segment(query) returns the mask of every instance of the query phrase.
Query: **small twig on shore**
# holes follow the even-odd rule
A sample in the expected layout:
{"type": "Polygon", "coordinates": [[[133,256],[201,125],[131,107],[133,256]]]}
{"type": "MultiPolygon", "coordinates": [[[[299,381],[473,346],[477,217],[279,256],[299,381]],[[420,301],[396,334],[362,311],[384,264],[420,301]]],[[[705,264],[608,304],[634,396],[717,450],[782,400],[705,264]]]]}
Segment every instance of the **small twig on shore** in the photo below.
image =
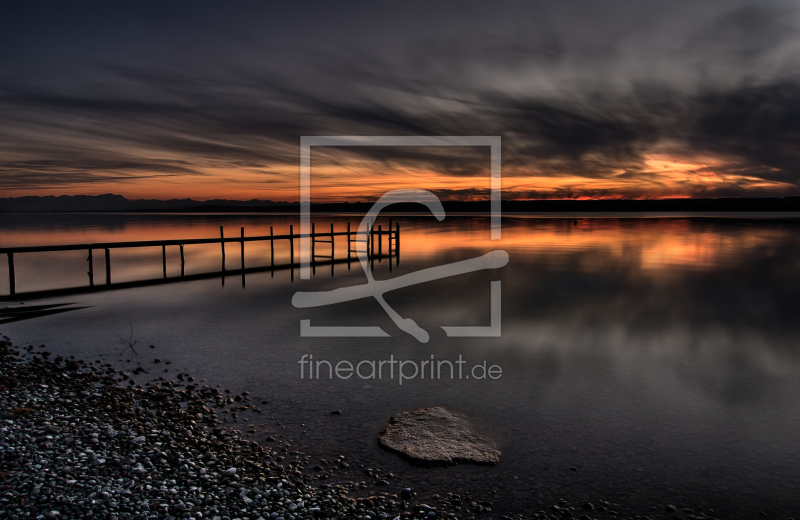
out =
{"type": "Polygon", "coordinates": [[[129,318],[130,332],[129,337],[127,340],[115,332],[115,335],[120,339],[122,343],[126,345],[119,354],[126,351],[124,350],[130,349],[134,354],[138,355],[138,353],[134,347],[138,341],[133,339],[133,329],[132,322],[129,318]]]}

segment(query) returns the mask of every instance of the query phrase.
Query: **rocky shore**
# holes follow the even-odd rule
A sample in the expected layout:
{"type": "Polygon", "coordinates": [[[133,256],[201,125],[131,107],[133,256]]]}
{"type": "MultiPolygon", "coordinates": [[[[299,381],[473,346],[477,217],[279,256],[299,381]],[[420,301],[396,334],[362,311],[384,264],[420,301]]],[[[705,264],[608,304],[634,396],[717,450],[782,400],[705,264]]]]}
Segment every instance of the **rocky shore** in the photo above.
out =
{"type": "MultiPolygon", "coordinates": [[[[358,479],[342,455],[313,462],[284,439],[269,437],[261,444],[246,439],[239,430],[221,427],[216,410],[233,418],[244,410],[259,412],[246,393],[237,395],[197,382],[188,374],[178,374],[175,380],[158,379],[139,383],[129,373],[116,371],[111,365],[55,356],[35,347],[17,348],[5,336],[0,341],[0,519],[69,519],[112,520],[200,519],[221,520],[292,520],[321,518],[370,520],[426,518],[492,519],[624,518],[610,502],[570,504],[564,501],[531,511],[504,515],[494,512],[494,504],[457,493],[429,496],[427,501],[391,476],[376,469],[355,467],[364,474],[358,479]],[[348,471],[352,478],[334,478],[336,471],[348,471]]],[[[655,518],[714,518],[680,511],[668,504],[655,518]]]]}
{"type": "Polygon", "coordinates": [[[193,384],[191,376],[176,382],[160,380],[137,386],[129,375],[106,366],[17,349],[5,338],[0,344],[0,517],[14,520],[26,518],[131,519],[185,518],[227,520],[231,519],[378,518],[458,516],[439,507],[410,503],[411,490],[357,498],[349,498],[347,485],[314,485],[316,471],[299,452],[285,467],[282,463],[292,447],[275,440],[268,447],[243,439],[239,431],[217,427],[214,409],[247,400],[247,396],[232,398],[214,388],[193,384]]]}

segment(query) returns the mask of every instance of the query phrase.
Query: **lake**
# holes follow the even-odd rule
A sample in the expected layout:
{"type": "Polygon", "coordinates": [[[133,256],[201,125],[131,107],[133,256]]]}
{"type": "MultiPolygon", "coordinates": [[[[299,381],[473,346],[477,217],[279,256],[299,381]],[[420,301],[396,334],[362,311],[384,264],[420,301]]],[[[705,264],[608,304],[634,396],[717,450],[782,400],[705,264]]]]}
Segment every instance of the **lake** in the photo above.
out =
{"type": "MultiPolygon", "coordinates": [[[[669,518],[665,504],[721,518],[787,517],[800,511],[800,226],[794,215],[506,215],[500,241],[489,240],[489,218],[456,215],[439,222],[425,215],[393,215],[402,228],[399,264],[386,258],[374,263],[375,279],[387,279],[501,249],[510,255],[506,266],[399,289],[386,294],[387,303],[431,334],[425,344],[398,329],[374,298],[315,308],[294,308],[291,302],[296,291],[319,291],[365,283],[366,277],[358,262],[318,267],[311,281],[281,270],[234,276],[28,301],[24,305],[74,303],[87,308],[0,326],[17,345],[46,344],[49,351],[130,369],[139,364],[150,372],[145,377],[173,377],[181,371],[266,402],[263,415],[247,416],[258,438],[285,436],[300,450],[322,459],[345,454],[352,471],[340,478],[363,478],[363,467],[394,473],[389,492],[412,486],[423,498],[452,491],[493,502],[494,514],[543,511],[562,498],[572,505],[603,500],[616,512],[669,518]],[[394,413],[439,404],[467,414],[503,451],[496,466],[415,467],[378,447],[375,436],[394,413]],[[319,378],[300,377],[303,355],[332,363],[391,360],[464,360],[464,378],[446,368],[439,378],[331,378],[325,367],[319,378]],[[502,336],[479,338],[447,337],[441,326],[489,326],[492,281],[501,280],[502,336]],[[315,326],[380,326],[390,337],[333,338],[300,336],[301,319],[315,326]],[[480,378],[482,363],[502,369],[499,378],[480,378]],[[125,350],[117,335],[136,339],[137,354],[125,350]]],[[[238,235],[242,226],[249,236],[285,233],[300,221],[291,215],[60,214],[46,215],[0,215],[0,247],[113,241],[204,238],[238,235]]],[[[15,255],[17,292],[87,285],[86,251],[15,255]]],[[[111,252],[114,282],[162,277],[161,247],[111,252]]],[[[186,246],[186,275],[220,269],[220,246],[186,246]]],[[[314,216],[318,230],[357,228],[358,216],[314,216]]],[[[247,243],[246,266],[269,266],[269,243],[247,243]]],[[[168,277],[180,275],[178,247],[168,247],[168,277]]],[[[227,244],[228,269],[240,266],[239,244],[227,244]]],[[[276,263],[289,262],[287,243],[276,245],[276,263]]],[[[95,280],[104,280],[101,252],[95,252],[95,280]]],[[[336,238],[335,257],[347,258],[346,240],[336,238]]],[[[0,266],[0,293],[8,294],[7,270],[0,266]]]]}

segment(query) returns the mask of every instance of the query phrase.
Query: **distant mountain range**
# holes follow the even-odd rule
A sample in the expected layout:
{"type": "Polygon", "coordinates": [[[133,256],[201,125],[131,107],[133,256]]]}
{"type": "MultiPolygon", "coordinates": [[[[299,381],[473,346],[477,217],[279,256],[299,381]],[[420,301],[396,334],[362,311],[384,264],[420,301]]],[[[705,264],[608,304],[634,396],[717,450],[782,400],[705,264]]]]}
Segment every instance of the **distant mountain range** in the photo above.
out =
{"type": "Polygon", "coordinates": [[[265,208],[288,203],[266,200],[258,200],[240,201],[220,199],[201,201],[190,199],[152,200],[129,200],[120,195],[111,194],[95,195],[30,196],[14,198],[0,198],[0,212],[75,212],[138,211],[171,211],[193,209],[201,211],[206,207],[227,207],[234,208],[244,206],[254,208],[265,208]]]}
{"type": "MultiPolygon", "coordinates": [[[[141,212],[154,211],[177,212],[299,212],[299,203],[255,199],[246,201],[220,199],[201,201],[189,199],[155,200],[129,200],[120,195],[107,194],[94,196],[89,195],[0,198],[0,213],[97,212],[141,212]]],[[[510,200],[501,202],[503,213],[526,212],[681,212],[800,211],[800,196],[780,198],[737,198],[691,199],[627,200],[510,200]]],[[[315,212],[343,212],[364,213],[372,206],[370,202],[311,204],[315,212]]],[[[444,201],[444,206],[447,212],[466,212],[483,213],[490,211],[490,203],[486,201],[444,201]]],[[[393,212],[419,212],[426,210],[418,204],[400,204],[390,207],[393,212]]]]}

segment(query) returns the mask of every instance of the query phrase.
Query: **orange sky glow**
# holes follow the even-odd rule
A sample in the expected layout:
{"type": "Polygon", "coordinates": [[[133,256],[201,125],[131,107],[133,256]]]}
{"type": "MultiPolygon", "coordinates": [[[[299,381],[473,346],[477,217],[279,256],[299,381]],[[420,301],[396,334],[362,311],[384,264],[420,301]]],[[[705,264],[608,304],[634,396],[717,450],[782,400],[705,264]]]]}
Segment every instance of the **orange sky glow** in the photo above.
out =
{"type": "MultiPolygon", "coordinates": [[[[792,188],[789,184],[736,174],[718,174],[715,170],[725,164],[716,158],[681,159],[654,154],[646,156],[645,166],[632,174],[620,169],[598,177],[588,177],[573,173],[527,171],[517,167],[503,171],[503,199],[569,198],[574,199],[622,198],[635,199],[688,198],[700,192],[711,193],[720,188],[731,187],[766,191],[792,188]]],[[[57,186],[4,190],[6,197],[58,195],[96,195],[108,193],[120,194],[129,199],[208,199],[297,201],[299,188],[299,167],[285,166],[266,170],[222,166],[198,168],[195,173],[183,175],[139,175],[135,177],[120,176],[106,180],[57,186]]],[[[328,165],[312,167],[312,198],[314,202],[349,202],[374,200],[389,189],[414,188],[460,192],[443,198],[455,198],[463,200],[486,199],[485,191],[489,188],[488,167],[483,175],[462,176],[419,169],[392,167],[367,163],[356,163],[349,168],[340,164],[328,165]]]]}

